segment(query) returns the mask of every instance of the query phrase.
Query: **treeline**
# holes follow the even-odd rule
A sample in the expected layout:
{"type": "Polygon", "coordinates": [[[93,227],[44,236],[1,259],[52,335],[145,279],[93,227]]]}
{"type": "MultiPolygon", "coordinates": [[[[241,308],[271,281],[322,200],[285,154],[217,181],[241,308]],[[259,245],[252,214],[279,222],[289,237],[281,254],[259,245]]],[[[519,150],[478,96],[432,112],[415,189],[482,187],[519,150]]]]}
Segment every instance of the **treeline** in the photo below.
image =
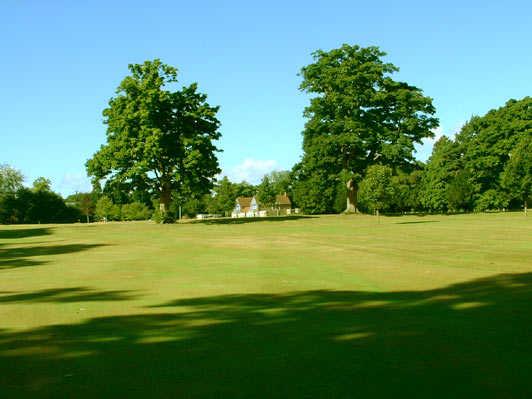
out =
{"type": "MultiPolygon", "coordinates": [[[[454,139],[443,136],[434,144],[431,156],[426,163],[417,161],[405,167],[376,164],[368,167],[358,182],[358,209],[364,212],[373,212],[377,210],[388,212],[464,212],[515,209],[523,209],[530,202],[532,183],[532,97],[527,97],[521,100],[510,100],[503,107],[489,111],[484,117],[475,116],[468,121],[454,139]]],[[[344,181],[340,175],[329,173],[324,167],[320,173],[307,176],[301,175],[301,165],[297,164],[291,175],[295,177],[293,193],[298,204],[306,213],[339,213],[346,209],[347,191],[344,181]]]]}
{"type": "MultiPolygon", "coordinates": [[[[436,213],[523,209],[530,200],[532,183],[532,97],[527,97],[519,101],[510,100],[501,108],[489,111],[484,117],[475,116],[468,121],[454,139],[443,136],[434,144],[432,153],[426,163],[415,161],[404,168],[378,164],[369,166],[358,181],[357,204],[359,211],[371,213],[376,211],[392,213],[417,212],[429,212],[436,213]]],[[[51,190],[50,181],[42,177],[37,179],[30,188],[24,187],[22,173],[4,164],[0,169],[0,223],[58,223],[103,221],[160,220],[164,217],[159,211],[158,194],[148,190],[132,189],[126,184],[106,184],[102,190],[97,184],[92,192],[73,194],[64,199],[51,190]]],[[[235,183],[225,177],[216,182],[210,193],[197,196],[192,194],[181,196],[173,195],[166,217],[172,220],[181,216],[189,219],[200,212],[229,217],[238,196],[255,196],[263,206],[272,206],[278,194],[287,193],[294,206],[309,214],[328,213],[342,213],[346,208],[347,190],[342,174],[327,173],[327,169],[322,169],[320,174],[304,175],[300,162],[290,171],[276,171],[264,176],[260,184],[256,186],[246,182],[235,183]]]]}
{"type": "Polygon", "coordinates": [[[40,177],[30,189],[22,187],[22,174],[5,165],[0,171],[0,223],[39,223],[102,220],[141,220],[151,218],[159,222],[172,222],[180,215],[191,217],[201,212],[226,216],[233,210],[237,196],[255,196],[265,209],[275,204],[275,195],[287,193],[294,207],[311,214],[350,212],[467,212],[527,208],[532,188],[532,97],[508,101],[503,107],[470,119],[454,138],[442,137],[434,145],[430,158],[424,164],[415,158],[415,146],[432,137],[439,124],[432,101],[420,88],[392,78],[399,68],[383,59],[387,55],[378,48],[344,44],[340,48],[313,52],[313,62],[301,69],[301,90],[311,97],[303,114],[306,120],[303,132],[303,156],[291,171],[274,172],[264,177],[259,185],[231,182],[226,177],[217,182],[215,178],[221,171],[218,164],[216,142],[220,137],[217,105],[212,107],[195,83],[176,91],[177,69],[158,60],[129,65],[130,75],[123,79],[103,115],[107,130],[107,141],[86,163],[87,172],[93,182],[93,192],[75,194],[64,199],[51,191],[49,181],[40,177]]]}
{"type": "Polygon", "coordinates": [[[51,191],[50,180],[41,177],[35,180],[31,188],[27,188],[22,186],[23,176],[19,171],[6,165],[0,165],[0,223],[4,224],[21,223],[68,223],[78,221],[81,215],[80,210],[76,207],[67,205],[61,196],[51,191]]]}
{"type": "Polygon", "coordinates": [[[303,113],[306,121],[303,131],[303,156],[290,172],[284,174],[282,186],[274,187],[276,177],[267,175],[258,187],[229,182],[226,178],[217,183],[213,177],[219,173],[216,142],[220,136],[217,106],[211,106],[195,84],[176,91],[166,84],[177,82],[177,69],[158,60],[129,65],[130,75],[123,80],[103,113],[107,131],[107,142],[86,162],[87,172],[96,184],[103,183],[102,194],[109,198],[107,218],[123,218],[122,213],[111,211],[115,204],[142,203],[154,211],[154,220],[171,222],[180,214],[190,216],[199,213],[226,215],[233,209],[235,197],[256,195],[263,206],[271,206],[276,194],[287,192],[294,206],[313,214],[363,211],[410,212],[459,212],[525,208],[530,194],[530,173],[531,99],[513,100],[500,109],[491,111],[485,116],[472,118],[454,139],[443,137],[435,143],[431,157],[424,163],[415,159],[415,146],[434,136],[434,130],[440,125],[432,99],[419,88],[393,78],[399,68],[385,59],[386,54],[377,47],[344,44],[329,51],[318,50],[313,53],[313,62],[302,68],[300,90],[309,95],[310,100],[303,113]]]}
{"type": "Polygon", "coordinates": [[[184,218],[192,218],[201,213],[229,216],[235,205],[236,198],[241,196],[246,197],[256,196],[264,206],[273,206],[276,194],[291,193],[291,173],[287,171],[275,171],[263,177],[262,182],[256,185],[245,182],[235,183],[225,177],[216,182],[210,193],[198,196],[192,194],[183,197],[173,196],[168,210],[164,216],[160,213],[158,194],[147,190],[130,190],[127,184],[119,185],[105,185],[103,189],[98,185],[90,192],[72,194],[64,198],[51,190],[51,181],[42,177],[36,179],[31,188],[23,187],[23,176],[21,172],[7,165],[0,165],[0,224],[61,223],[107,221],[131,221],[152,219],[159,222],[165,217],[175,221],[180,215],[184,218]]]}
{"type": "Polygon", "coordinates": [[[192,218],[201,213],[223,216],[229,216],[234,208],[237,197],[249,197],[256,196],[263,207],[274,206],[276,194],[291,193],[291,173],[287,171],[274,171],[264,176],[260,184],[254,185],[244,181],[236,183],[224,177],[214,184],[213,188],[208,194],[198,195],[191,194],[180,196],[173,193],[169,206],[164,215],[160,211],[159,201],[156,193],[132,191],[127,195],[128,189],[113,190],[107,184],[96,199],[90,217],[96,220],[139,220],[152,218],[159,223],[164,218],[171,220],[179,219],[179,215],[184,218],[192,218]]]}

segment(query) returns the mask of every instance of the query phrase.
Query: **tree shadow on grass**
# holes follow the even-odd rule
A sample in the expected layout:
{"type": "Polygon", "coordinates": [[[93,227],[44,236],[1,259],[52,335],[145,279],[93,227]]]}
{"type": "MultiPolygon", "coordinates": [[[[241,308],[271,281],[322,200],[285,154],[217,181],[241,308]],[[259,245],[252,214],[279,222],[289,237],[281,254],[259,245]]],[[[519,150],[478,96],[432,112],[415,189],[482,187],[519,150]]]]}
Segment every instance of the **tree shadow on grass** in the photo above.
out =
{"type": "Polygon", "coordinates": [[[52,230],[49,228],[24,228],[22,229],[0,229],[0,240],[7,239],[16,239],[48,235],[52,234],[52,230]]]}
{"type": "Polygon", "coordinates": [[[21,246],[10,248],[0,249],[0,270],[13,269],[13,268],[42,265],[48,261],[40,259],[33,259],[31,258],[49,255],[55,255],[70,254],[99,247],[105,246],[108,244],[70,244],[66,245],[44,246],[21,246]]]}
{"type": "Polygon", "coordinates": [[[41,303],[45,302],[56,303],[86,302],[99,301],[119,301],[130,300],[135,297],[130,291],[124,290],[117,290],[99,291],[86,287],[68,287],[70,288],[48,289],[23,293],[6,293],[10,295],[2,295],[0,291],[0,304],[17,303],[41,303]]]}
{"type": "Polygon", "coordinates": [[[210,225],[240,224],[260,222],[274,222],[291,221],[303,219],[312,219],[317,218],[317,216],[299,215],[294,215],[292,216],[283,216],[261,217],[254,217],[232,218],[221,218],[213,219],[195,220],[188,222],[194,224],[198,223],[210,225]]]}
{"type": "Polygon", "coordinates": [[[24,332],[0,331],[0,388],[6,397],[69,397],[84,398],[105,397],[152,398],[184,397],[188,398],[217,397],[240,398],[258,397],[299,398],[322,397],[336,398],[403,397],[460,398],[524,398],[532,396],[532,380],[529,375],[532,364],[532,273],[496,276],[427,291],[377,292],[349,291],[312,291],[283,294],[232,295],[176,300],[150,308],[157,313],[95,318],[79,323],[43,327],[24,332]]]}

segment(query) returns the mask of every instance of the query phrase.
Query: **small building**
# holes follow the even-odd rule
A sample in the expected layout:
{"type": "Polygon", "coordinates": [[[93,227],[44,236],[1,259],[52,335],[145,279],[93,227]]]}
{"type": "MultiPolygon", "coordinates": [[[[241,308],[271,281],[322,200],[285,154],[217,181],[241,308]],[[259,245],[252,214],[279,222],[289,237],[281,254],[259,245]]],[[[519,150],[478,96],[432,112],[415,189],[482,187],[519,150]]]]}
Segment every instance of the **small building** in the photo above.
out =
{"type": "Polygon", "coordinates": [[[276,195],[275,206],[275,207],[280,215],[287,215],[291,214],[292,203],[286,192],[284,194],[280,195],[276,195]]]}
{"type": "Polygon", "coordinates": [[[234,218],[241,217],[260,217],[265,216],[265,212],[260,212],[260,206],[255,196],[251,197],[238,197],[235,202],[235,207],[232,212],[231,216],[234,218]]]}

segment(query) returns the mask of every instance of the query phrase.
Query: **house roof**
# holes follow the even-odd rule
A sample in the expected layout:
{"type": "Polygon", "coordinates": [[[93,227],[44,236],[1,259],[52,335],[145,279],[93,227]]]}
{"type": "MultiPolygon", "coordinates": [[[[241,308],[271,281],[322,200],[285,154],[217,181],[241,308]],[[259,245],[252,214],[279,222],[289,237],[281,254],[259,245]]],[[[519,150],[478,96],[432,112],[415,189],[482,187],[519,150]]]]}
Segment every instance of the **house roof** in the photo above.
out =
{"type": "Polygon", "coordinates": [[[254,197],[238,197],[236,200],[236,201],[240,206],[242,208],[248,208],[251,206],[251,202],[253,198],[254,197]]]}
{"type": "Polygon", "coordinates": [[[291,205],[291,203],[290,199],[285,192],[284,194],[276,196],[276,204],[279,205],[291,205]]]}

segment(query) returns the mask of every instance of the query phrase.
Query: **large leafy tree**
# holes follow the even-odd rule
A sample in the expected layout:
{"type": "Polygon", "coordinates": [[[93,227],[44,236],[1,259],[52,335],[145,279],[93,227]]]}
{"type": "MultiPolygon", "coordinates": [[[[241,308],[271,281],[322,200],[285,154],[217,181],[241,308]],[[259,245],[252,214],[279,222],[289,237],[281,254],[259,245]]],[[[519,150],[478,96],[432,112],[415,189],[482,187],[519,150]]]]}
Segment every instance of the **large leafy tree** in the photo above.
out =
{"type": "Polygon", "coordinates": [[[476,208],[495,208],[499,207],[500,197],[505,194],[501,182],[501,177],[512,152],[521,138],[532,136],[532,97],[526,97],[520,100],[510,100],[501,108],[490,110],[485,116],[475,116],[466,123],[456,137],[456,142],[460,148],[462,168],[467,171],[470,177],[468,183],[471,187],[476,208]]]}
{"type": "Polygon", "coordinates": [[[192,84],[179,90],[172,90],[172,86],[177,82],[177,69],[157,60],[129,65],[130,74],[120,83],[115,96],[109,102],[109,107],[103,111],[104,121],[107,126],[107,142],[87,163],[88,174],[97,180],[106,179],[106,184],[125,185],[131,190],[149,191],[159,199],[162,212],[168,211],[173,193],[181,197],[208,192],[213,183],[213,176],[220,172],[216,155],[218,150],[213,142],[220,138],[219,128],[220,124],[216,116],[218,108],[208,104],[206,95],[198,92],[196,83],[192,84]]]}
{"type": "MultiPolygon", "coordinates": [[[[304,113],[308,119],[304,130],[302,170],[300,175],[314,181],[324,175],[342,180],[347,189],[347,211],[355,211],[357,186],[367,167],[373,164],[389,165],[395,169],[406,167],[414,162],[414,143],[421,143],[422,139],[433,136],[432,131],[438,124],[431,98],[424,96],[419,88],[395,80],[390,77],[399,68],[382,60],[386,54],[377,47],[363,47],[345,44],[341,47],[327,52],[320,50],[313,53],[314,62],[300,70],[303,80],[299,89],[314,95],[304,113]]],[[[318,194],[324,190],[313,190],[318,194]]]]}

